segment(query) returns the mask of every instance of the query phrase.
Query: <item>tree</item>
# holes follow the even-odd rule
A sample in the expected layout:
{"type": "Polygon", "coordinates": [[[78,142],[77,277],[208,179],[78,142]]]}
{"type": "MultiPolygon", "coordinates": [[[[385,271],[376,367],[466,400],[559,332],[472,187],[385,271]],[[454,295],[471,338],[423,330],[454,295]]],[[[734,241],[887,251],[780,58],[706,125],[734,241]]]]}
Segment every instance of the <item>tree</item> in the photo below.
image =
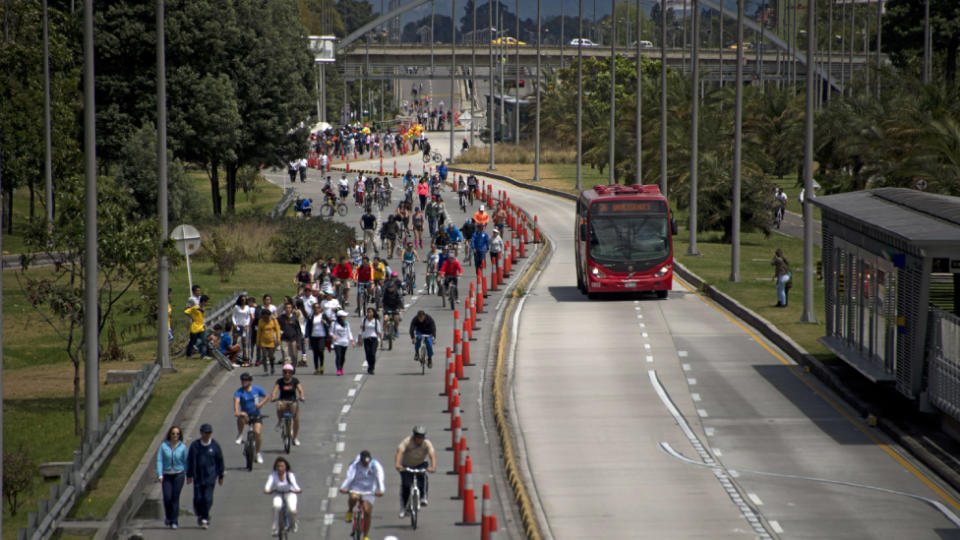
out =
{"type": "Polygon", "coordinates": [[[52,231],[41,221],[32,223],[23,238],[30,254],[25,258],[17,278],[30,304],[65,344],[64,349],[74,366],[74,408],[75,434],[81,435],[80,369],[85,345],[83,331],[84,317],[96,316],[98,336],[112,319],[122,300],[141,279],[155,272],[157,254],[161,247],[156,220],[148,219],[128,192],[109,177],[99,177],[97,183],[98,213],[98,312],[90,315],[84,312],[86,269],[84,265],[85,245],[84,227],[85,205],[82,177],[75,175],[64,179],[64,186],[56,192],[58,210],[52,231]],[[28,272],[38,254],[45,254],[54,261],[53,269],[39,274],[28,272]]]}
{"type": "MultiPolygon", "coordinates": [[[[129,191],[137,207],[149,217],[157,214],[158,181],[157,176],[157,135],[155,127],[150,124],[143,124],[132,136],[124,147],[117,173],[118,183],[129,191]]],[[[183,222],[184,218],[196,211],[199,206],[193,195],[193,190],[187,178],[181,161],[172,159],[172,152],[168,152],[168,202],[169,220],[173,223],[183,222]]]]}
{"type": "Polygon", "coordinates": [[[747,150],[746,154],[751,156],[763,167],[764,171],[782,178],[785,174],[796,170],[802,160],[802,153],[797,150],[802,147],[804,120],[804,95],[794,95],[790,89],[765,88],[763,92],[757,92],[751,87],[746,89],[747,94],[743,128],[747,150]]]}
{"type": "Polygon", "coordinates": [[[337,0],[336,10],[344,25],[345,35],[348,35],[362,26],[373,20],[375,17],[373,10],[373,6],[368,2],[359,0],[337,0]]]}
{"type": "Polygon", "coordinates": [[[37,469],[36,465],[30,456],[29,449],[21,442],[15,451],[3,451],[3,494],[6,499],[11,516],[16,516],[21,502],[20,495],[25,493],[33,484],[37,469]]]}
{"type": "MultiPolygon", "coordinates": [[[[919,73],[923,54],[924,18],[924,2],[917,0],[888,0],[885,5],[885,12],[883,26],[883,46],[890,52],[892,60],[897,67],[919,73]]],[[[960,3],[948,0],[932,0],[930,4],[931,38],[934,57],[933,63],[940,66],[940,73],[949,87],[954,87],[956,79],[958,47],[960,49],[960,3]]]]}

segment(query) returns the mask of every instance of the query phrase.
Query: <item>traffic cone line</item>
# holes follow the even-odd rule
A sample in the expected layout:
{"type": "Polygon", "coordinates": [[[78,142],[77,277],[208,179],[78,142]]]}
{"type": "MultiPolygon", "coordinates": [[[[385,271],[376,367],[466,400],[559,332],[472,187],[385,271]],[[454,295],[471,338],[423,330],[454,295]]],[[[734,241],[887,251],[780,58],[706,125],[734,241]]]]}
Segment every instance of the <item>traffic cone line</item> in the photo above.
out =
{"type": "Polygon", "coordinates": [[[468,454],[465,459],[465,479],[463,491],[463,505],[462,522],[465,524],[476,524],[474,493],[472,481],[472,461],[468,454]]]}
{"type": "Polygon", "coordinates": [[[467,455],[466,440],[466,436],[461,436],[458,454],[458,465],[457,469],[458,477],[458,485],[457,498],[463,497],[463,492],[466,469],[466,459],[467,455]]]}
{"type": "Polygon", "coordinates": [[[490,520],[489,522],[490,514],[490,489],[489,484],[483,484],[482,489],[481,514],[481,540],[489,540],[490,528],[490,520]]]}
{"type": "Polygon", "coordinates": [[[470,345],[469,341],[462,343],[462,352],[463,362],[465,367],[474,365],[470,359],[470,345]]]}

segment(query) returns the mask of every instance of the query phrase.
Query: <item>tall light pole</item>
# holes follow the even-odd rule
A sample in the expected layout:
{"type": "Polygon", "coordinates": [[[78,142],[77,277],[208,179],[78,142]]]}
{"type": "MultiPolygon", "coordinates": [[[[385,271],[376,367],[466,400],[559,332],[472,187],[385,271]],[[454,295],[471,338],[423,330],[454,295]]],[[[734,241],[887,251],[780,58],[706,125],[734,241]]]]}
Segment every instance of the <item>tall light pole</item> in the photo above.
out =
{"type": "Polygon", "coordinates": [[[636,170],[635,184],[642,184],[642,76],[641,37],[642,26],[642,0],[637,0],[637,14],[636,57],[637,84],[636,89],[636,150],[635,154],[636,170]]]}
{"type": "Polygon", "coordinates": [[[577,152],[576,167],[576,188],[578,192],[582,189],[582,98],[583,86],[582,82],[583,76],[582,63],[583,59],[582,55],[583,25],[583,0],[579,0],[578,30],[577,47],[578,60],[577,65],[577,118],[576,141],[577,152]]]}
{"type": "MultiPolygon", "coordinates": [[[[729,281],[734,282],[741,282],[740,269],[740,227],[741,189],[741,176],[743,100],[743,81],[744,43],[743,28],[745,7],[744,0],[738,0],[737,7],[737,51],[735,107],[733,174],[733,180],[731,214],[732,222],[731,251],[731,270],[729,281]]],[[[810,73],[814,73],[814,68],[808,61],[807,68],[810,73]]],[[[808,94],[812,93],[808,86],[808,94]]]]}
{"type": "Polygon", "coordinates": [[[474,144],[474,134],[476,122],[476,113],[475,109],[477,85],[476,84],[476,46],[477,20],[477,2],[475,0],[472,2],[473,8],[473,14],[472,21],[473,25],[471,49],[471,93],[470,110],[471,114],[470,125],[469,142],[472,149],[474,144]]]}
{"type": "MultiPolygon", "coordinates": [[[[166,0],[156,0],[156,29],[157,37],[156,50],[157,72],[157,156],[158,188],[157,207],[161,242],[166,241],[169,235],[168,215],[167,124],[165,61],[165,25],[164,4],[166,0]]],[[[157,339],[159,364],[163,370],[172,369],[172,362],[169,355],[168,324],[167,314],[169,279],[169,264],[162,247],[159,253],[157,304],[158,312],[158,334],[157,339]]]]}
{"type": "Polygon", "coordinates": [[[924,85],[928,85],[931,80],[932,64],[931,60],[932,54],[932,42],[930,22],[930,0],[925,0],[924,7],[924,35],[923,54],[922,77],[922,81],[924,85]]]}
{"type": "MultiPolygon", "coordinates": [[[[514,144],[519,144],[520,140],[520,113],[519,90],[520,68],[520,35],[519,0],[516,0],[516,15],[515,19],[516,25],[515,62],[515,75],[514,79],[515,83],[515,133],[514,144]]],[[[539,35],[538,37],[538,47],[539,45],[539,35]]],[[[539,49],[538,51],[538,61],[539,59],[539,49]]]]}
{"type": "Polygon", "coordinates": [[[804,195],[803,209],[804,231],[803,238],[804,252],[803,299],[803,313],[800,322],[817,323],[817,318],[814,312],[813,297],[813,283],[814,273],[813,268],[814,250],[813,241],[814,227],[812,201],[814,197],[813,181],[814,123],[814,94],[810,91],[814,84],[814,71],[811,67],[812,54],[816,46],[816,37],[815,2],[811,1],[808,3],[807,24],[807,71],[806,75],[807,83],[804,154],[804,195]]]}
{"type": "MultiPolygon", "coordinates": [[[[536,109],[535,114],[535,163],[533,181],[537,183],[540,179],[539,175],[540,167],[540,109],[541,103],[539,86],[541,82],[541,26],[542,22],[541,11],[541,0],[537,0],[537,60],[536,75],[534,79],[535,105],[536,109]]],[[[519,100],[517,106],[519,111],[519,100]]]]}
{"type": "Polygon", "coordinates": [[[449,162],[454,162],[455,143],[456,105],[457,90],[456,85],[456,34],[457,30],[456,17],[456,0],[451,0],[451,19],[452,23],[451,58],[450,87],[451,85],[450,102],[450,108],[449,110],[450,116],[449,126],[450,132],[449,162]]]}
{"type": "Polygon", "coordinates": [[[828,102],[830,101],[832,90],[832,85],[829,80],[832,76],[832,55],[834,35],[833,34],[833,10],[835,0],[829,0],[828,7],[828,22],[827,57],[827,74],[826,97],[828,102]]]}
{"type": "Polygon", "coordinates": [[[882,68],[882,60],[881,56],[882,42],[882,26],[883,0],[877,0],[877,21],[876,44],[876,96],[879,100],[881,96],[881,77],[880,73],[882,68]]]}
{"type": "Polygon", "coordinates": [[[689,183],[689,242],[686,255],[699,255],[697,244],[698,166],[699,162],[698,155],[699,107],[699,41],[698,37],[699,31],[699,0],[692,0],[693,4],[692,54],[691,61],[692,74],[691,79],[691,131],[690,154],[689,183]]]}
{"type": "Polygon", "coordinates": [[[99,397],[98,289],[98,251],[97,195],[96,142],[94,58],[94,33],[93,1],[83,2],[84,104],[83,108],[84,128],[85,219],[85,246],[84,261],[86,278],[85,283],[83,321],[84,331],[85,386],[85,421],[84,440],[93,441],[92,436],[98,431],[99,397]]]}
{"type": "Polygon", "coordinates": [[[489,71],[488,75],[489,97],[489,108],[487,118],[488,129],[490,138],[489,153],[489,157],[490,161],[488,170],[495,171],[495,134],[496,130],[495,123],[494,82],[493,37],[493,1],[488,0],[488,11],[489,45],[489,71]]]}
{"type": "Polygon", "coordinates": [[[660,163],[660,188],[662,193],[667,197],[667,61],[666,44],[667,36],[666,25],[667,21],[665,1],[661,1],[661,82],[661,108],[660,112],[661,116],[660,163]]]}
{"type": "Polygon", "coordinates": [[[610,98],[609,139],[609,158],[608,184],[612,185],[616,183],[615,170],[615,134],[616,102],[616,68],[615,64],[616,60],[615,43],[615,12],[616,0],[611,0],[610,34],[611,64],[610,98]]]}

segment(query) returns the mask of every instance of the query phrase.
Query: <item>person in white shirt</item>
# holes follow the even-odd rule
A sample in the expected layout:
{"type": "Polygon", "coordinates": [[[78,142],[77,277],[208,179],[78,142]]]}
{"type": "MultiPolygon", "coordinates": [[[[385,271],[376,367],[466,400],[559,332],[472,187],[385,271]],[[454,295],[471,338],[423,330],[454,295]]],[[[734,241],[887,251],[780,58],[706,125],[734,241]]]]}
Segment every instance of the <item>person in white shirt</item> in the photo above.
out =
{"type": "Polygon", "coordinates": [[[325,298],[320,303],[320,308],[328,320],[332,321],[335,317],[337,312],[342,309],[340,302],[334,296],[332,286],[324,289],[325,298]]]}
{"type": "Polygon", "coordinates": [[[302,491],[288,462],[284,457],[279,457],[274,462],[273,471],[267,480],[264,490],[267,494],[274,493],[273,502],[273,520],[272,533],[275,537],[278,533],[279,514],[285,498],[289,514],[289,521],[292,525],[292,532],[298,532],[297,509],[298,494],[302,491]]]}
{"type": "Polygon", "coordinates": [[[319,158],[320,168],[321,174],[323,174],[327,171],[328,167],[329,160],[328,156],[324,153],[322,153],[319,158]]]}
{"type": "Polygon", "coordinates": [[[345,199],[349,193],[349,182],[346,176],[344,174],[338,182],[338,186],[339,194],[341,199],[345,199]]]}
{"type": "Polygon", "coordinates": [[[347,347],[356,344],[347,318],[349,314],[345,311],[341,310],[336,312],[336,318],[330,326],[330,333],[336,356],[337,375],[342,375],[345,362],[347,347]]]}
{"type": "Polygon", "coordinates": [[[382,325],[380,320],[377,316],[376,310],[372,307],[368,307],[366,311],[366,316],[361,321],[360,339],[362,340],[367,364],[367,370],[368,374],[373,375],[376,361],[376,355],[378,347],[382,338],[382,325]]]}
{"type": "Polygon", "coordinates": [[[301,157],[298,162],[298,169],[301,183],[306,183],[308,165],[308,161],[306,157],[301,157]]]}
{"type": "Polygon", "coordinates": [[[345,516],[345,522],[351,523],[353,515],[353,510],[358,501],[362,501],[364,511],[367,517],[364,524],[364,537],[368,535],[373,515],[372,511],[375,498],[382,496],[385,492],[384,473],[383,468],[379,461],[373,459],[371,453],[367,450],[363,450],[349,466],[344,480],[340,488],[341,493],[349,493],[348,511],[345,516]],[[352,492],[373,492],[373,495],[360,495],[352,492]]]}
{"type": "Polygon", "coordinates": [[[246,295],[239,295],[232,312],[231,317],[233,325],[233,334],[234,344],[240,345],[242,353],[241,358],[242,362],[247,362],[247,352],[249,345],[249,336],[251,317],[253,312],[248,303],[246,295]]]}
{"type": "Polygon", "coordinates": [[[309,341],[313,356],[314,370],[314,375],[320,375],[324,373],[324,354],[328,341],[330,319],[328,319],[322,309],[316,309],[307,323],[307,330],[304,335],[309,336],[309,341]]]}

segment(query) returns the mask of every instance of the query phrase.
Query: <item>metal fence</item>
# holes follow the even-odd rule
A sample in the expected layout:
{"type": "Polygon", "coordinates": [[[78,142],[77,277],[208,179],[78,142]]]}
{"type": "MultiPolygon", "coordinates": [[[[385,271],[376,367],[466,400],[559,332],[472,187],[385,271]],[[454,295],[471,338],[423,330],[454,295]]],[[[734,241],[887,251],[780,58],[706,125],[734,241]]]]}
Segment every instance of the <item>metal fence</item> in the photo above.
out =
{"type": "Polygon", "coordinates": [[[940,309],[932,308],[929,312],[930,344],[928,351],[928,390],[931,403],[942,411],[960,421],[960,318],[940,309]]]}
{"type": "Polygon", "coordinates": [[[281,199],[267,215],[272,218],[277,218],[283,215],[286,211],[293,203],[296,197],[296,191],[292,188],[286,188],[281,199]]]}
{"type": "MultiPolygon", "coordinates": [[[[119,401],[114,403],[112,409],[101,424],[100,431],[90,434],[74,453],[73,463],[62,473],[60,483],[51,486],[49,498],[38,501],[37,511],[28,513],[26,528],[17,529],[17,540],[40,540],[52,537],[64,519],[91,482],[96,478],[102,466],[150,396],[160,374],[160,364],[144,364],[119,401]]],[[[204,319],[210,328],[228,318],[239,295],[245,295],[247,291],[238,291],[215,306],[204,319]]]]}

